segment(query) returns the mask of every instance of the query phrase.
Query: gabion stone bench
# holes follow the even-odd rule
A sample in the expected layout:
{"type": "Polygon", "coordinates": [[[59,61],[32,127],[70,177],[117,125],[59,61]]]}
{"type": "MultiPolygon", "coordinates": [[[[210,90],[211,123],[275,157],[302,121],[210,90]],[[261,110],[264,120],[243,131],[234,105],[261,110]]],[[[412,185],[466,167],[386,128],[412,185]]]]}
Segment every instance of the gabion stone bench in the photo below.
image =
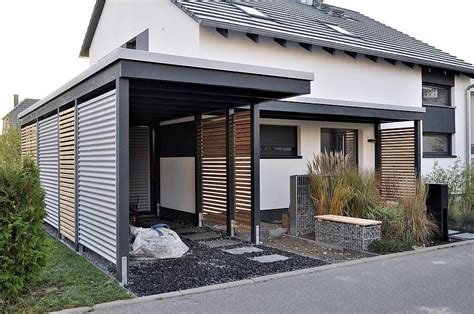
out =
{"type": "Polygon", "coordinates": [[[315,238],[316,242],[333,246],[343,248],[359,251],[367,251],[370,243],[381,238],[381,228],[382,222],[380,221],[371,220],[334,215],[317,215],[315,218],[315,238]]]}

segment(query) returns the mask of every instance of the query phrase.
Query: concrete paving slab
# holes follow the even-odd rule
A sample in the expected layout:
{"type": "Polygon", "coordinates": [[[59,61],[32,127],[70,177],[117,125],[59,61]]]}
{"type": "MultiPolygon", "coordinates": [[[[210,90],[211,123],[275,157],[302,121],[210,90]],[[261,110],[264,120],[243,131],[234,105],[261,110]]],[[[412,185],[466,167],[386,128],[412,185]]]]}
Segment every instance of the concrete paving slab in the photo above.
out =
{"type": "Polygon", "coordinates": [[[452,239],[461,240],[465,240],[463,241],[470,240],[474,240],[474,234],[470,233],[460,233],[458,234],[457,234],[450,236],[452,239]]]}
{"type": "Polygon", "coordinates": [[[277,254],[273,254],[271,255],[267,255],[250,258],[249,259],[256,261],[260,263],[271,263],[280,261],[284,261],[289,259],[288,257],[277,254]]]}
{"type": "Polygon", "coordinates": [[[233,240],[223,239],[221,240],[217,239],[219,240],[202,241],[198,243],[205,245],[210,248],[218,248],[230,246],[239,245],[240,243],[240,242],[233,240]]]}
{"type": "Polygon", "coordinates": [[[263,250],[256,247],[240,247],[242,248],[228,249],[223,249],[224,252],[235,255],[239,255],[251,253],[258,253],[263,251],[263,250]]]}
{"type": "Polygon", "coordinates": [[[197,241],[207,240],[216,239],[220,237],[220,234],[212,232],[205,232],[203,233],[197,233],[182,235],[182,237],[190,240],[197,241]]]}

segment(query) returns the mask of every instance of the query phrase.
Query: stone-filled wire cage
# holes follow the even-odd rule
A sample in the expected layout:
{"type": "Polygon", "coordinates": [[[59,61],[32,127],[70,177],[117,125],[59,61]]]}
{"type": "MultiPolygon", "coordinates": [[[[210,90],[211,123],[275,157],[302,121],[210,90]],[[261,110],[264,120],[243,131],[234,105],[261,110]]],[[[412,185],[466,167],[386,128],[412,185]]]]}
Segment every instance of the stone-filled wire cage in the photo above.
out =
{"type": "Polygon", "coordinates": [[[310,180],[308,175],[295,175],[290,177],[290,206],[289,210],[290,216],[290,234],[299,237],[313,233],[315,226],[315,218],[314,220],[315,210],[310,190],[310,180]]]}

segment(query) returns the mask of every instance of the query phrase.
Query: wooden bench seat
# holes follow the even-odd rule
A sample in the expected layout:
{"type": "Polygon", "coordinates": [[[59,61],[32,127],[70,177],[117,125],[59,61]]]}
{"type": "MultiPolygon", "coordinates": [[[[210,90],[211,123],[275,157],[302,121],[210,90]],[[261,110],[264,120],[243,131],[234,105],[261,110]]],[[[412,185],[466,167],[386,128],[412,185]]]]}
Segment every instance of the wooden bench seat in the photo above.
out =
{"type": "Polygon", "coordinates": [[[333,215],[316,215],[315,218],[320,221],[329,221],[343,223],[361,226],[365,226],[378,225],[383,223],[380,221],[366,219],[350,217],[345,216],[333,215]]]}

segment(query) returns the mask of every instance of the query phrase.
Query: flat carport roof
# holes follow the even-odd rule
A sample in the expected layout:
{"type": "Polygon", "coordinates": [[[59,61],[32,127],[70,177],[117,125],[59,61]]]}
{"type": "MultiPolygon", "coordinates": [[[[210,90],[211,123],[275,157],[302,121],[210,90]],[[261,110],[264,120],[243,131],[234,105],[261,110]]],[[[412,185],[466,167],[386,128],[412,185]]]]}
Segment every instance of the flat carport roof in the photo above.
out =
{"type": "Polygon", "coordinates": [[[62,106],[76,100],[83,101],[91,98],[107,90],[114,89],[117,78],[128,78],[130,83],[130,119],[162,120],[171,119],[196,113],[200,113],[258,103],[263,101],[281,99],[310,93],[310,82],[315,78],[313,73],[216,61],[189,57],[176,56],[119,48],[54,92],[19,114],[23,125],[52,112],[62,106]]]}
{"type": "Polygon", "coordinates": [[[299,119],[306,120],[370,123],[385,123],[422,120],[425,112],[425,108],[406,105],[394,105],[335,100],[322,99],[306,97],[295,97],[289,100],[278,100],[265,102],[260,105],[261,115],[264,118],[299,119]]]}

